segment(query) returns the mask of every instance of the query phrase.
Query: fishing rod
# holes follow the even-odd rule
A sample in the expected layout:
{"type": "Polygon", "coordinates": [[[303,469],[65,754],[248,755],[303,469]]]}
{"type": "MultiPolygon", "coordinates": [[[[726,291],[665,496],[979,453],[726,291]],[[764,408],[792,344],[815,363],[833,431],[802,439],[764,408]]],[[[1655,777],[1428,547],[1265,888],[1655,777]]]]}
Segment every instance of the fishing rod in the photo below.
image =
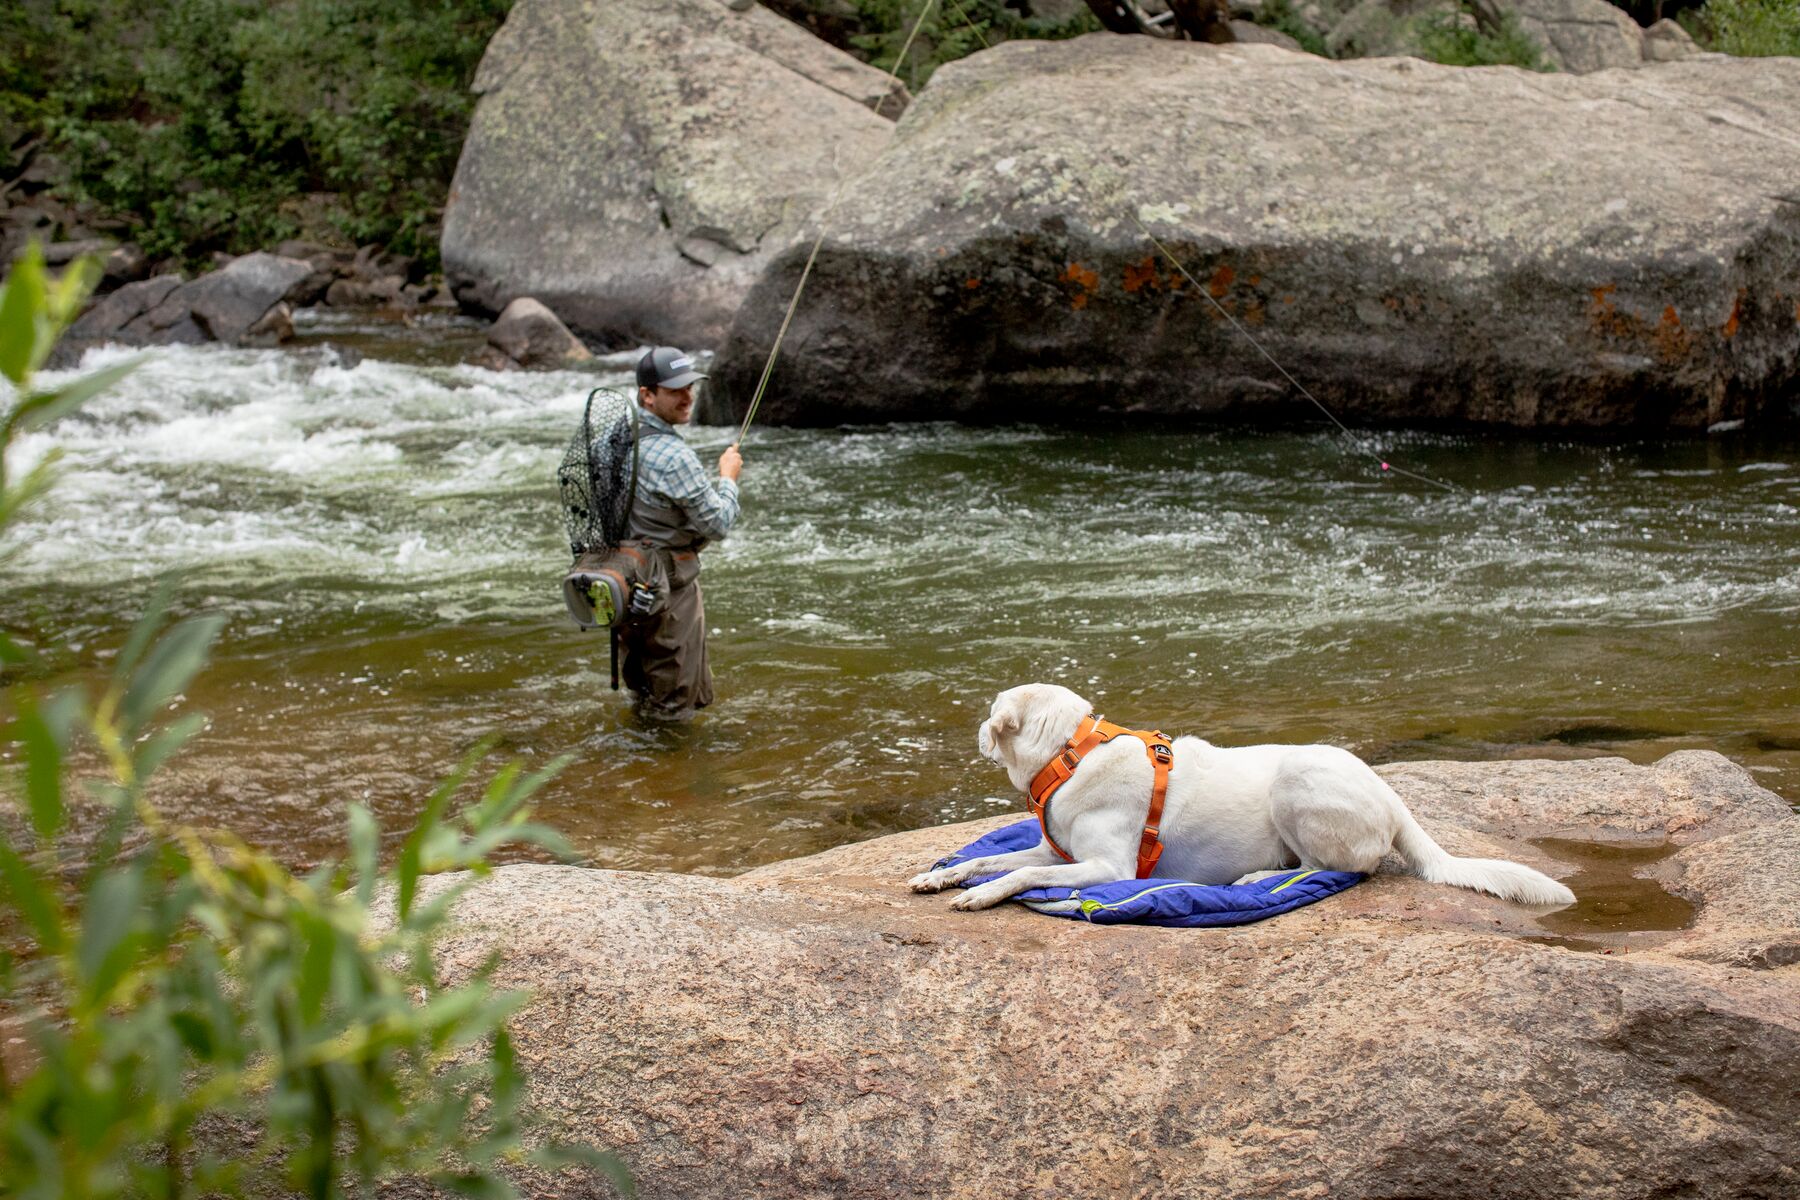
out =
{"type": "MultiPolygon", "coordinates": [[[[1463,490],[1450,484],[1394,466],[1376,451],[1368,449],[1329,409],[1289,374],[1241,323],[1213,297],[1208,289],[1202,288],[1172,252],[1130,211],[1128,216],[1157,248],[1194,287],[1241,334],[1303,395],[1324,413],[1352,444],[1358,444],[1378,462],[1381,470],[1422,481],[1450,491],[1463,490]]],[[[949,0],[968,29],[981,43],[986,50],[992,48],[958,0],[949,0]]]]}
{"type": "Polygon", "coordinates": [[[1128,211],[1126,215],[1192,286],[1194,291],[1202,296],[1298,391],[1325,415],[1349,441],[1378,463],[1381,471],[1413,479],[1453,492],[1464,490],[1431,477],[1394,466],[1367,440],[1358,437],[1325,405],[1288,372],[1236,318],[1187,269],[1166,245],[1152,233],[1134,213],[1128,211]]]}
{"type": "MultiPolygon", "coordinates": [[[[1125,214],[1200,295],[1282,375],[1290,384],[1332,422],[1345,439],[1377,463],[1381,472],[1408,478],[1451,492],[1463,491],[1456,485],[1391,464],[1369,440],[1358,436],[1300,382],[1190,273],[1175,255],[1132,211],[1125,214]]],[[[746,436],[768,385],[780,349],[829,228],[829,220],[843,191],[841,180],[820,220],[821,224],[765,364],[735,443],[741,445],[746,436]]],[[[935,0],[925,0],[888,76],[894,81],[935,0]]],[[[985,49],[992,47],[958,0],[949,0],[964,24],[985,49]]],[[[885,93],[873,108],[878,113],[886,97],[885,93]]]]}
{"type": "MultiPolygon", "coordinates": [[[[753,421],[769,382],[778,354],[822,245],[830,227],[829,220],[842,193],[844,182],[841,177],[829,203],[820,217],[820,227],[773,343],[734,445],[741,446],[753,421]]],[[[889,84],[898,82],[898,74],[928,14],[938,0],[925,0],[888,74],[889,84]]],[[[878,116],[892,88],[875,102],[873,110],[878,116]]]]}

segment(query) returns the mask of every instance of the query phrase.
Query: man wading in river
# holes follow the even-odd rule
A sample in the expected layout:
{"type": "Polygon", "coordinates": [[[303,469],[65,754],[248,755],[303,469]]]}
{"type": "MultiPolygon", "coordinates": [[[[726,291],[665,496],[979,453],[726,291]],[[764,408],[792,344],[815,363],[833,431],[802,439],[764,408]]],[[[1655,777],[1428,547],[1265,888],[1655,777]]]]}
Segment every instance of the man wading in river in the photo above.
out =
{"type": "Polygon", "coordinates": [[[696,455],[673,427],[689,422],[694,401],[692,386],[706,376],[694,371],[691,357],[671,347],[659,347],[645,354],[636,368],[641,416],[637,488],[631,514],[631,535],[662,547],[668,562],[670,595],[666,608],[654,617],[628,622],[621,632],[624,681],[645,717],[683,721],[713,700],[711,672],[707,660],[703,603],[699,583],[699,553],[709,540],[725,538],[739,514],[738,479],[743,461],[735,443],[718,458],[718,483],[709,482],[696,455]]]}

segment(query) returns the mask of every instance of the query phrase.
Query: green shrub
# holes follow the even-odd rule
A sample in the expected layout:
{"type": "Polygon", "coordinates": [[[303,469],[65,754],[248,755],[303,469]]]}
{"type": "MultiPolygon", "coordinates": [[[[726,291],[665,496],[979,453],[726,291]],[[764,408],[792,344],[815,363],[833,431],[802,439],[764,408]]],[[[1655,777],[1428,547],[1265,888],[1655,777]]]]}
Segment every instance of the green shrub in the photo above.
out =
{"type": "Polygon", "coordinates": [[[1421,53],[1426,59],[1446,65],[1467,66],[1509,65],[1540,72],[1549,72],[1554,68],[1545,60],[1541,47],[1523,30],[1514,14],[1503,13],[1497,28],[1470,28],[1466,18],[1445,15],[1424,20],[1417,29],[1421,53]]]}
{"type": "Polygon", "coordinates": [[[1270,0],[1259,9],[1256,18],[1256,23],[1283,33],[1295,39],[1305,51],[1323,57],[1330,57],[1323,35],[1300,17],[1290,0],[1270,0]]]}
{"type": "MultiPolygon", "coordinates": [[[[525,1149],[523,1081],[504,1023],[526,998],[490,984],[491,965],[457,988],[438,981],[433,951],[459,887],[424,896],[421,876],[446,869],[485,873],[489,854],[508,842],[561,848],[560,838],[529,820],[528,800],[560,764],[526,776],[507,765],[457,818],[448,812],[481,755],[475,751],[427,801],[393,866],[381,867],[376,821],[362,806],[349,806],[348,855],[300,877],[228,832],[175,824],[147,798],[146,782],[205,722],[199,715],[167,716],[204,663],[221,622],[203,616],[168,626],[154,603],[99,688],[7,689],[20,766],[6,778],[9,809],[0,818],[0,1005],[7,1037],[24,1034],[28,1049],[0,1060],[0,1193],[34,1200],[260,1194],[279,1188],[323,1200],[364,1192],[395,1175],[419,1176],[464,1195],[514,1196],[505,1167],[591,1164],[630,1190],[617,1161],[581,1148],[525,1149]],[[70,835],[70,755],[82,744],[105,771],[88,789],[104,815],[99,839],[78,845],[70,835]],[[221,1118],[235,1122],[248,1144],[218,1127],[221,1118]]],[[[99,274],[91,260],[50,282],[35,250],[14,267],[0,294],[0,368],[17,395],[0,426],[0,534],[50,483],[50,463],[15,481],[4,476],[5,451],[17,435],[66,413],[131,368],[129,363],[50,391],[33,391],[31,377],[99,274]]],[[[0,639],[0,658],[16,662],[29,652],[12,639],[0,639]]]]}
{"type": "Polygon", "coordinates": [[[1098,21],[1085,8],[1064,22],[1022,17],[1002,0],[855,0],[858,26],[866,32],[851,37],[852,48],[878,69],[890,72],[904,47],[907,53],[898,77],[915,94],[941,65],[1011,39],[1062,39],[1100,30],[1098,21]],[[916,24],[919,30],[910,47],[905,46],[916,24]],[[921,21],[922,5],[929,9],[921,21]]]}
{"type": "Polygon", "coordinates": [[[1800,56],[1800,0],[1709,0],[1701,12],[1712,33],[1710,49],[1740,56],[1800,56]]]}
{"type": "Polygon", "coordinates": [[[506,15],[511,0],[168,0],[146,6],[123,0],[22,0],[0,14],[0,144],[38,137],[70,170],[67,198],[125,218],[149,253],[201,260],[212,250],[243,252],[295,235],[384,244],[435,265],[437,223],[475,100],[468,88],[485,45],[506,15]],[[294,204],[307,194],[329,197],[312,212],[294,204]]]}

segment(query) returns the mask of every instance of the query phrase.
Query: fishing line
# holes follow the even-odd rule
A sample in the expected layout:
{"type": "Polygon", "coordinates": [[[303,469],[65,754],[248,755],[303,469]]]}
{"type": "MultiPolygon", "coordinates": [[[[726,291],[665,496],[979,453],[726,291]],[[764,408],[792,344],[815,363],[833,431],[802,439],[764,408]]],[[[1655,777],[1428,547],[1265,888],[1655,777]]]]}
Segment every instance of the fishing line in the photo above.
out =
{"type": "Polygon", "coordinates": [[[1283,367],[1261,344],[1187,269],[1165,244],[1152,233],[1134,213],[1127,212],[1127,216],[1193,287],[1194,291],[1201,295],[1297,390],[1322,412],[1350,442],[1356,445],[1378,463],[1382,471],[1421,481],[1451,492],[1464,490],[1452,484],[1394,466],[1382,457],[1371,441],[1360,438],[1283,367]]]}
{"type": "MultiPolygon", "coordinates": [[[[841,178],[820,220],[820,227],[773,344],[734,445],[741,445],[752,423],[770,379],[783,340],[794,316],[803,291],[829,228],[829,220],[842,193],[844,182],[841,178]]],[[[925,0],[897,56],[888,76],[890,84],[897,82],[899,72],[926,18],[937,0],[925,0]]],[[[878,116],[887,98],[886,92],[872,108],[878,116]]]]}

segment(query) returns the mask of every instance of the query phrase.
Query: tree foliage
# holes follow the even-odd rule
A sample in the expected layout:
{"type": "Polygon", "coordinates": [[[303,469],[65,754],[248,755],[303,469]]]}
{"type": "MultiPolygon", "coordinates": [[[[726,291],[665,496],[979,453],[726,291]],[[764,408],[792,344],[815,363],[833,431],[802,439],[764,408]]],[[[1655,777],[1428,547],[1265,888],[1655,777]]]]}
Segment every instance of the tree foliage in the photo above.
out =
{"type": "Polygon", "coordinates": [[[215,249],[240,254],[297,235],[381,242],[402,253],[436,261],[436,226],[474,104],[469,85],[485,45],[506,15],[509,0],[233,0],[16,0],[0,8],[0,148],[36,142],[56,155],[69,171],[70,199],[127,217],[148,253],[198,258],[215,249]]]}
{"type": "Polygon", "coordinates": [[[1800,56],[1800,0],[1708,0],[1702,11],[1702,18],[1712,34],[1712,49],[1739,56],[1800,56]]]}
{"type": "MultiPolygon", "coordinates": [[[[430,797],[391,867],[382,865],[377,824],[366,808],[349,806],[347,854],[300,877],[232,833],[171,822],[148,797],[146,783],[205,723],[198,714],[174,715],[221,627],[212,615],[170,623],[162,600],[136,625],[101,685],[8,689],[19,768],[5,779],[9,810],[0,814],[0,1037],[25,1037],[24,1054],[0,1054],[0,1192],[37,1200],[242,1194],[280,1187],[323,1200],[365,1191],[382,1179],[411,1174],[471,1196],[516,1195],[504,1169],[527,1162],[548,1169],[585,1162],[630,1190],[617,1160],[581,1148],[527,1148],[522,1076],[505,1025],[526,996],[492,986],[490,964],[456,987],[438,980],[433,950],[463,885],[423,888],[426,874],[451,870],[486,873],[488,857],[504,844],[525,842],[566,854],[559,836],[530,820],[529,800],[562,764],[525,774],[517,762],[501,768],[458,815],[450,815],[483,756],[478,747],[430,797]],[[100,837],[78,845],[69,828],[78,806],[99,808],[100,837]],[[104,765],[85,798],[74,793],[73,754],[104,765]]],[[[129,364],[52,389],[33,390],[33,373],[84,298],[98,267],[86,262],[52,282],[34,249],[13,269],[0,294],[0,367],[16,395],[0,426],[0,464],[16,434],[63,414],[131,368],[129,364]]],[[[0,531],[50,483],[49,464],[17,480],[0,478],[0,531]]],[[[15,661],[28,651],[7,641],[3,653],[15,661]]]]}

